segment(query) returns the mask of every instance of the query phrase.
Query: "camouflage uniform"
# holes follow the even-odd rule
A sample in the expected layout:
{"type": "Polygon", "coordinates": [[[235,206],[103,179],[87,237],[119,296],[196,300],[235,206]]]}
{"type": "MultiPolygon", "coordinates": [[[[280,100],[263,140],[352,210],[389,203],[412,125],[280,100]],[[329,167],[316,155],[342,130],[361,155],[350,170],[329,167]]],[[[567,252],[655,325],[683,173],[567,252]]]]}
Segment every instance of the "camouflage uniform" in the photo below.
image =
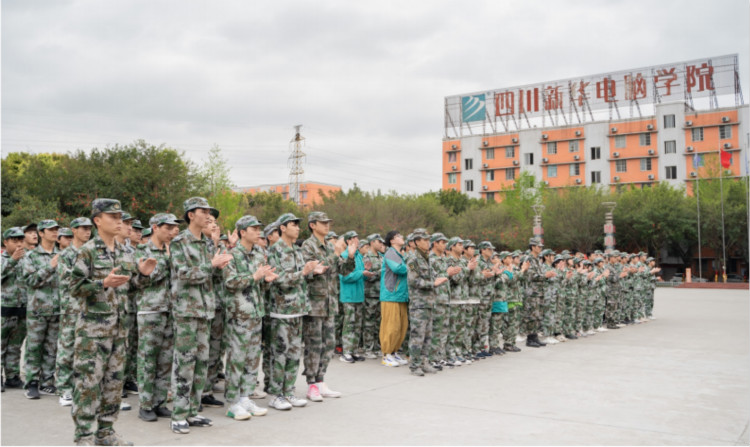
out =
{"type": "Polygon", "coordinates": [[[608,289],[605,315],[606,315],[607,328],[615,328],[618,321],[618,312],[620,303],[621,287],[621,279],[619,276],[622,272],[621,264],[614,262],[610,262],[608,266],[610,273],[609,277],[607,279],[607,287],[608,289]]]}
{"type": "Polygon", "coordinates": [[[510,271],[513,275],[506,281],[507,289],[508,313],[503,315],[503,326],[502,334],[504,342],[503,349],[514,348],[516,345],[516,338],[519,333],[520,324],[523,313],[523,299],[521,281],[521,271],[516,267],[512,267],[510,271]]]}
{"type": "MultiPolygon", "coordinates": [[[[547,279],[544,285],[544,295],[542,309],[542,332],[544,337],[548,337],[553,335],[555,331],[556,321],[555,322],[556,312],[556,305],[560,292],[560,281],[558,275],[547,279]]],[[[554,267],[546,263],[542,263],[542,268],[544,273],[551,271],[556,271],[554,267]]]]}
{"type": "Polygon", "coordinates": [[[57,270],[50,263],[53,257],[59,253],[56,247],[51,253],[45,251],[41,243],[23,258],[23,277],[28,291],[27,316],[27,334],[25,356],[25,378],[27,385],[34,381],[39,381],[39,387],[54,386],[55,382],[56,351],[60,320],[60,308],[57,270]]]}
{"type": "MultiPolygon", "coordinates": [[[[222,275],[222,271],[217,269],[214,273],[213,280],[213,286],[216,306],[213,319],[209,322],[209,356],[207,369],[206,390],[206,394],[211,394],[213,385],[219,381],[219,374],[224,371],[224,366],[223,362],[227,347],[227,339],[225,336],[225,328],[227,316],[224,307],[224,302],[227,298],[228,293],[226,289],[222,275]]],[[[219,241],[218,248],[215,245],[213,240],[209,240],[208,244],[209,248],[209,253],[213,254],[219,249],[225,252],[226,246],[223,241],[219,241]]]]}
{"type": "MultiPolygon", "coordinates": [[[[344,309],[342,336],[342,348],[344,354],[352,354],[359,351],[361,339],[363,334],[364,320],[364,263],[363,258],[359,251],[355,251],[354,256],[355,268],[347,275],[339,274],[340,286],[340,300],[344,309]]],[[[351,231],[346,233],[344,239],[347,241],[357,236],[355,232],[351,231]]],[[[348,260],[348,250],[341,254],[348,260]]]]}
{"type": "MultiPolygon", "coordinates": [[[[132,254],[128,253],[121,244],[115,241],[113,251],[109,249],[101,238],[97,236],[81,247],[70,275],[70,292],[73,299],[78,301],[82,311],[76,322],[73,368],[74,372],[74,386],[72,412],[75,428],[75,440],[93,434],[98,422],[97,437],[105,436],[113,432],[113,425],[119,415],[123,383],[123,371],[126,341],[126,331],[124,324],[125,305],[130,284],[126,283],[116,288],[104,288],[102,282],[115,267],[119,267],[118,275],[132,275],[136,268],[132,254]]],[[[96,199],[93,204],[95,211],[119,213],[121,209],[118,200],[96,199]]]]}
{"type": "Polygon", "coordinates": [[[70,296],[70,274],[75,264],[79,249],[72,244],[60,252],[57,269],[59,282],[60,312],[60,329],[57,344],[56,369],[56,385],[59,396],[72,395],[74,386],[73,379],[73,365],[76,321],[81,310],[81,304],[70,296]]]}
{"type": "Polygon", "coordinates": [[[493,293],[494,298],[491,309],[491,316],[489,336],[488,335],[490,352],[503,348],[504,342],[509,341],[504,337],[507,331],[506,326],[509,322],[508,316],[510,296],[510,289],[509,285],[513,277],[513,272],[504,269],[500,274],[496,275],[494,279],[493,285],[495,289],[493,293]]]}
{"type": "MultiPolygon", "coordinates": [[[[26,294],[22,276],[23,258],[15,261],[7,251],[2,251],[2,285],[1,289],[2,311],[1,343],[2,347],[2,366],[6,380],[20,378],[20,368],[21,348],[26,335],[26,294]]],[[[6,231],[4,237],[23,237],[23,231],[19,228],[15,228],[6,231]]]]}
{"type": "Polygon", "coordinates": [[[447,355],[451,360],[461,356],[465,353],[464,338],[464,334],[468,329],[465,325],[465,320],[464,307],[467,303],[468,299],[467,271],[464,267],[462,260],[454,256],[450,255],[446,257],[446,268],[453,267],[462,267],[461,271],[450,278],[450,293],[448,325],[449,325],[449,333],[446,347],[447,355]]]}
{"type": "MultiPolygon", "coordinates": [[[[410,370],[415,371],[423,366],[427,361],[431,345],[432,329],[432,313],[435,301],[434,283],[435,275],[430,265],[428,253],[424,253],[417,249],[415,255],[408,258],[407,262],[408,272],[410,338],[409,337],[410,370]]],[[[429,237],[424,233],[418,233],[423,237],[429,237]]]]}
{"type": "MultiPolygon", "coordinates": [[[[472,351],[475,354],[487,350],[490,344],[490,322],[492,318],[492,304],[495,300],[496,284],[498,280],[494,275],[489,278],[485,278],[481,271],[486,270],[492,270],[494,267],[490,259],[486,259],[480,255],[477,266],[473,275],[477,285],[477,297],[480,301],[478,305],[475,305],[476,313],[475,323],[472,327],[474,333],[472,351]]],[[[495,248],[491,243],[484,241],[479,244],[478,248],[481,250],[485,248],[495,248]]]]}
{"type": "MultiPolygon", "coordinates": [[[[449,312],[450,293],[451,289],[450,284],[450,280],[434,289],[435,293],[435,303],[433,309],[433,319],[431,344],[431,348],[429,358],[431,362],[437,362],[448,358],[447,350],[448,338],[450,329],[449,312]]],[[[430,264],[436,277],[447,277],[447,264],[445,255],[439,256],[434,252],[431,252],[429,256],[430,264]]]]}
{"type": "MultiPolygon", "coordinates": [[[[371,264],[369,271],[375,274],[372,278],[365,278],[365,303],[363,343],[365,351],[370,352],[375,352],[380,351],[379,339],[380,315],[380,281],[383,259],[383,255],[371,249],[364,257],[365,263],[370,262],[371,264]]],[[[370,237],[367,238],[371,242],[370,237]]],[[[381,236],[377,235],[378,239],[381,236]]]]}
{"type": "Polygon", "coordinates": [[[544,295],[544,285],[546,280],[543,268],[543,264],[539,258],[530,255],[529,260],[529,266],[525,276],[527,280],[525,293],[526,299],[524,303],[524,320],[525,332],[530,335],[536,334],[541,330],[542,314],[542,302],[544,295]]]}

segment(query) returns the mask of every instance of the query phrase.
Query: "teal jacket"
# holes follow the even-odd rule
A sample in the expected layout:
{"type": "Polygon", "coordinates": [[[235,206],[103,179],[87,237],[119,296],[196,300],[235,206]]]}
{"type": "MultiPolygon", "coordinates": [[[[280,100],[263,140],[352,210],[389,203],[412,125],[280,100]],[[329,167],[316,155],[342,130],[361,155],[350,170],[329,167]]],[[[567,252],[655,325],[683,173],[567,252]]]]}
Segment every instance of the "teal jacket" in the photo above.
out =
{"type": "Polygon", "coordinates": [[[403,256],[391,247],[387,251],[383,259],[383,265],[381,271],[380,301],[389,302],[409,302],[409,297],[407,280],[408,274],[408,269],[403,256]]]}
{"type": "MultiPolygon", "coordinates": [[[[340,284],[340,301],[343,303],[363,303],[365,298],[364,287],[364,261],[362,256],[359,251],[355,251],[355,267],[352,272],[345,276],[339,274],[340,284]]],[[[345,250],[341,255],[343,259],[348,259],[348,250],[345,250]]]]}

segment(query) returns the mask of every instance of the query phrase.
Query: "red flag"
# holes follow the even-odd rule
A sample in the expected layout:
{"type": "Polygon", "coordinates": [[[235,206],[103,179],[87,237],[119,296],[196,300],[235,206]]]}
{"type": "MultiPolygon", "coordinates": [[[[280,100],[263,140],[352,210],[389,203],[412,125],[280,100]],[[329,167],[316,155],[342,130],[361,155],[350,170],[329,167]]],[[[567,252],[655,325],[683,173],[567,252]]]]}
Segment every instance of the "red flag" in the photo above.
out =
{"type": "Polygon", "coordinates": [[[732,163],[732,154],[729,152],[725,151],[722,149],[720,149],[721,155],[721,163],[722,167],[726,169],[730,168],[730,167],[732,163]]]}

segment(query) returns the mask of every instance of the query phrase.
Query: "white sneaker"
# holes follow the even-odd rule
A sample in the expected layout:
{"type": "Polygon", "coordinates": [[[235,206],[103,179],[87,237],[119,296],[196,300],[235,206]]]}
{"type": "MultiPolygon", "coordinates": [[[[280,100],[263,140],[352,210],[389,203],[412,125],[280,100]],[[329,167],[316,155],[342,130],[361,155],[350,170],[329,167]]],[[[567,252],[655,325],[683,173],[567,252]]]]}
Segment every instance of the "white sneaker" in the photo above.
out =
{"type": "Polygon", "coordinates": [[[403,366],[408,364],[408,361],[402,358],[398,353],[394,353],[393,355],[392,353],[392,357],[398,364],[403,366]]]}
{"type": "Polygon", "coordinates": [[[552,336],[547,336],[543,341],[544,343],[549,344],[558,344],[559,342],[557,339],[552,336]]]}
{"type": "Polygon", "coordinates": [[[378,357],[375,353],[371,351],[367,351],[366,353],[365,351],[364,357],[367,359],[375,359],[378,357]]]}
{"type": "Polygon", "coordinates": [[[250,396],[250,398],[257,399],[262,399],[266,397],[267,393],[259,388],[257,386],[254,391],[250,396]]]}
{"type": "Polygon", "coordinates": [[[316,384],[318,385],[317,386],[321,396],[325,398],[337,398],[341,397],[342,393],[337,391],[331,390],[324,382],[320,382],[316,384]]]}
{"type": "Polygon", "coordinates": [[[242,397],[239,403],[247,412],[253,416],[262,416],[267,415],[268,409],[259,406],[253,401],[247,397],[242,397]]]}
{"type": "Polygon", "coordinates": [[[387,354],[389,355],[384,356],[381,361],[381,364],[390,367],[399,367],[400,365],[393,357],[391,354],[387,354]]]}
{"type": "Polygon", "coordinates": [[[598,332],[606,332],[610,329],[608,329],[604,326],[602,326],[597,329],[598,332]]]}
{"type": "Polygon", "coordinates": [[[59,404],[62,406],[72,406],[72,396],[68,393],[67,393],[62,396],[60,396],[59,400],[59,404]]]}
{"type": "Polygon", "coordinates": [[[121,401],[120,408],[121,411],[128,411],[132,409],[131,405],[128,403],[124,401],[121,401]]]}
{"type": "Polygon", "coordinates": [[[518,335],[516,338],[516,343],[523,342],[526,340],[526,337],[522,335],[518,335]]]}
{"type": "Polygon", "coordinates": [[[240,402],[238,402],[231,405],[228,409],[226,415],[229,417],[239,421],[243,420],[247,420],[251,418],[251,414],[246,410],[240,402]]]}
{"type": "Polygon", "coordinates": [[[596,332],[592,329],[588,330],[586,333],[589,335],[595,335],[596,332]]]}
{"type": "Polygon", "coordinates": [[[294,395],[290,395],[286,396],[287,401],[294,407],[303,407],[307,405],[308,401],[305,399],[299,398],[294,395]]]}
{"type": "Polygon", "coordinates": [[[275,409],[283,411],[292,409],[292,405],[284,396],[278,395],[270,402],[269,406],[275,409]]]}
{"type": "Polygon", "coordinates": [[[310,384],[309,383],[308,390],[306,396],[307,399],[314,402],[322,402],[323,398],[320,392],[318,385],[314,383],[310,384]]]}

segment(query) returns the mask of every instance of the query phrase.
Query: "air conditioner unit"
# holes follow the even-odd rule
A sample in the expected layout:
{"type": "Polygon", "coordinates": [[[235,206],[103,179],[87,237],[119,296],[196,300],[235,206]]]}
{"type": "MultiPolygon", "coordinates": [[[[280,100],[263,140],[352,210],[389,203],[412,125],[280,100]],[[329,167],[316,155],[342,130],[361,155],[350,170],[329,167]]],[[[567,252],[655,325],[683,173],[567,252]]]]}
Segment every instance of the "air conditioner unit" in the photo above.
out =
{"type": "Polygon", "coordinates": [[[457,150],[457,146],[455,144],[450,147],[455,150],[456,148],[457,150]]]}
{"type": "Polygon", "coordinates": [[[576,184],[581,184],[582,182],[582,181],[580,178],[575,180],[576,184]]]}
{"type": "Polygon", "coordinates": [[[488,188],[488,186],[487,185],[483,185],[483,190],[487,190],[488,188]]]}
{"type": "Polygon", "coordinates": [[[549,186],[549,182],[548,181],[544,181],[542,182],[545,186],[549,186]]]}
{"type": "Polygon", "coordinates": [[[575,155],[574,158],[574,160],[579,160],[580,158],[580,156],[579,155],[575,155]]]}
{"type": "Polygon", "coordinates": [[[693,122],[691,121],[687,121],[686,120],[685,125],[688,127],[693,125],[693,122]]]}
{"type": "Polygon", "coordinates": [[[518,166],[519,165],[519,161],[518,160],[514,160],[513,163],[514,166],[518,166]]]}
{"type": "Polygon", "coordinates": [[[653,174],[649,174],[648,177],[649,180],[654,180],[654,176],[653,174]]]}
{"type": "Polygon", "coordinates": [[[619,182],[620,181],[620,177],[619,176],[615,176],[614,179],[615,182],[619,182]]]}
{"type": "Polygon", "coordinates": [[[654,155],[655,153],[655,151],[653,149],[649,149],[648,152],[649,155],[654,155]]]}
{"type": "Polygon", "coordinates": [[[730,149],[732,147],[731,143],[724,143],[723,147],[725,148],[723,149],[730,149]]]}
{"type": "Polygon", "coordinates": [[[483,143],[483,147],[484,145],[485,147],[489,145],[488,141],[484,141],[483,143]]]}
{"type": "Polygon", "coordinates": [[[512,138],[512,142],[514,143],[518,143],[518,139],[516,138],[512,138]]]}
{"type": "Polygon", "coordinates": [[[611,129],[611,133],[617,133],[618,129],[616,127],[612,127],[611,129]]]}
{"type": "Polygon", "coordinates": [[[722,122],[726,123],[729,122],[730,122],[730,117],[726,116],[722,117],[722,122]]]}
{"type": "Polygon", "coordinates": [[[619,152],[614,152],[613,155],[614,158],[618,158],[620,156],[619,152]]]}
{"type": "Polygon", "coordinates": [[[697,177],[697,173],[694,171],[690,173],[690,176],[693,177],[697,177]]]}
{"type": "Polygon", "coordinates": [[[549,161],[549,159],[547,158],[543,158],[542,161],[544,163],[548,163],[549,161]]]}
{"type": "Polygon", "coordinates": [[[490,166],[486,163],[483,163],[482,166],[483,168],[487,168],[490,166]]]}
{"type": "Polygon", "coordinates": [[[581,131],[577,131],[579,130],[575,131],[575,135],[577,136],[581,136],[581,131]]]}
{"type": "Polygon", "coordinates": [[[542,134],[542,139],[546,140],[547,138],[548,140],[548,134],[542,134]]]}
{"type": "Polygon", "coordinates": [[[694,148],[692,146],[688,146],[686,149],[687,152],[693,152],[694,150],[694,148]]]}
{"type": "Polygon", "coordinates": [[[651,124],[648,124],[647,126],[647,130],[653,130],[654,128],[655,127],[651,124]]]}

